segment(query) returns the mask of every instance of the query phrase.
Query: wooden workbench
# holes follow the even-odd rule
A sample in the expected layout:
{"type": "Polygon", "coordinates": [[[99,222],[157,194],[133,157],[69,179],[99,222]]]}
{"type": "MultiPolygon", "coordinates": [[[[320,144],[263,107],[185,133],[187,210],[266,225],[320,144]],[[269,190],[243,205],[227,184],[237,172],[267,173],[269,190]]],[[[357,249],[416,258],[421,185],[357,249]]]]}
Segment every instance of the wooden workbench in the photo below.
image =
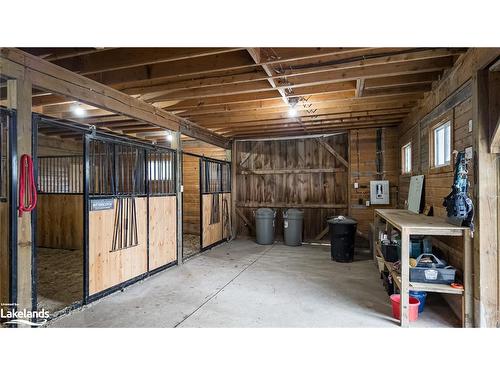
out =
{"type": "MultiPolygon", "coordinates": [[[[375,209],[375,228],[378,228],[382,220],[385,221],[387,229],[394,228],[401,232],[401,274],[397,273],[389,262],[384,262],[400,291],[401,297],[401,327],[409,327],[409,290],[454,294],[462,295],[462,323],[465,328],[472,326],[472,254],[471,233],[469,228],[456,226],[449,223],[443,218],[427,216],[400,209],[375,209]],[[409,282],[410,235],[443,236],[462,236],[464,252],[463,289],[457,289],[447,285],[409,282]]],[[[382,256],[380,247],[376,246],[376,251],[382,256]]]]}

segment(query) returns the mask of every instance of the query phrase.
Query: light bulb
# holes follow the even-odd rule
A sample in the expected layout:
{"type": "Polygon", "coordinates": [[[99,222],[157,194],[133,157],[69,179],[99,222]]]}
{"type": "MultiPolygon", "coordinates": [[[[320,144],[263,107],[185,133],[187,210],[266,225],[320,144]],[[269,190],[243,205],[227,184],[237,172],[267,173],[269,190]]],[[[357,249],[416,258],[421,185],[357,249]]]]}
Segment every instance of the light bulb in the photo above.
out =
{"type": "Polygon", "coordinates": [[[79,105],[75,105],[73,108],[73,113],[78,117],[83,117],[85,114],[85,110],[79,105]]]}
{"type": "Polygon", "coordinates": [[[290,107],[292,108],[289,108],[288,112],[288,116],[291,117],[296,117],[297,115],[297,111],[294,107],[290,107]]]}

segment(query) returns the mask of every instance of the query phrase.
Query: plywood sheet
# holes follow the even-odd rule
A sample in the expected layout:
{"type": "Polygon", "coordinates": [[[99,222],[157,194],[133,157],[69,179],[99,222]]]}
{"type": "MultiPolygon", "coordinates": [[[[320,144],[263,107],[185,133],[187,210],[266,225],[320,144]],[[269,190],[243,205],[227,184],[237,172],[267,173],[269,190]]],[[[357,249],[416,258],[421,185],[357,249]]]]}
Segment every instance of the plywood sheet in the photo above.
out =
{"type": "Polygon", "coordinates": [[[149,257],[149,268],[152,270],[177,260],[177,243],[176,196],[167,196],[165,197],[151,197],[149,200],[149,238],[150,242],[149,257]]]}
{"type": "Polygon", "coordinates": [[[199,159],[200,158],[188,155],[183,155],[183,184],[184,188],[183,195],[183,232],[186,234],[200,235],[200,193],[199,170],[199,159]]]}
{"type": "Polygon", "coordinates": [[[89,212],[89,294],[91,295],[109,288],[147,272],[147,198],[136,198],[137,221],[138,227],[138,245],[136,246],[116,251],[112,251],[113,238],[113,233],[115,222],[115,212],[117,205],[117,200],[114,201],[114,209],[99,211],[93,211],[89,212]]]}
{"type": "Polygon", "coordinates": [[[62,249],[83,249],[83,195],[57,194],[39,194],[37,202],[37,246],[42,247],[62,249]]]}
{"type": "Polygon", "coordinates": [[[202,229],[202,248],[209,246],[221,240],[222,240],[223,227],[222,220],[222,194],[215,194],[219,202],[220,209],[219,212],[219,219],[218,223],[210,224],[210,215],[212,208],[212,194],[204,194],[202,197],[202,218],[203,222],[202,229]]]}

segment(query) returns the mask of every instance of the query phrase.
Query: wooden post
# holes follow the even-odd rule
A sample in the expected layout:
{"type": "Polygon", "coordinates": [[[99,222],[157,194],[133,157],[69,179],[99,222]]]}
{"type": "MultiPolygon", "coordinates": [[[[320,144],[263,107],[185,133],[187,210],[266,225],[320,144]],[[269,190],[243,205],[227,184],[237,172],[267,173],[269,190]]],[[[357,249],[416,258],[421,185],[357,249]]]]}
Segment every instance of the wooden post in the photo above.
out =
{"type": "Polygon", "coordinates": [[[182,189],[183,183],[182,179],[183,175],[182,170],[182,148],[181,133],[176,131],[174,138],[174,145],[173,145],[177,152],[176,157],[176,170],[175,168],[176,180],[177,211],[177,259],[179,265],[183,263],[183,199],[182,189]]]}
{"type": "Polygon", "coordinates": [[[409,327],[409,259],[410,241],[410,237],[407,230],[403,228],[401,232],[401,283],[400,298],[401,310],[400,323],[402,327],[409,327]]]}
{"type": "Polygon", "coordinates": [[[475,194],[476,204],[474,221],[477,229],[474,233],[474,253],[473,257],[474,269],[474,326],[479,327],[497,327],[498,294],[499,282],[498,271],[498,218],[497,205],[492,201],[498,194],[497,180],[498,166],[496,154],[490,153],[489,144],[489,115],[488,70],[483,70],[476,73],[473,77],[473,127],[475,158],[475,174],[477,178],[475,186],[475,194]]]}
{"type": "MultiPolygon", "coordinates": [[[[7,103],[10,108],[16,109],[17,113],[17,169],[19,174],[19,161],[22,154],[32,155],[32,115],[31,111],[32,101],[32,86],[30,81],[19,77],[17,80],[8,80],[8,98],[7,103]]],[[[31,219],[31,213],[27,212],[18,218],[17,245],[17,310],[21,310],[25,309],[29,312],[32,308],[32,242],[31,219]]]]}
{"type": "Polygon", "coordinates": [[[471,231],[468,229],[464,231],[463,236],[464,262],[464,283],[463,312],[463,327],[468,328],[472,327],[473,319],[473,299],[472,264],[472,246],[471,231]]]}
{"type": "Polygon", "coordinates": [[[237,231],[239,226],[239,217],[236,213],[237,191],[237,166],[238,168],[237,159],[237,142],[233,141],[232,145],[231,154],[231,207],[232,229],[232,239],[236,239],[237,235],[237,231]]]}

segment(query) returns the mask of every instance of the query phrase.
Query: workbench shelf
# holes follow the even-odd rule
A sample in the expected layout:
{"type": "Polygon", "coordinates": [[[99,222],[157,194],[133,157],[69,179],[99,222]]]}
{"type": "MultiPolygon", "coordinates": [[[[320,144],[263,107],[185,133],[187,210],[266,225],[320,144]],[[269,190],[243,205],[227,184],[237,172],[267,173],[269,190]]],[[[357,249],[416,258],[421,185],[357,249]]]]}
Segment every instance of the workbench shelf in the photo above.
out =
{"type": "Polygon", "coordinates": [[[462,326],[471,327],[472,297],[472,273],[471,234],[469,228],[455,226],[447,222],[444,218],[427,216],[400,209],[376,209],[375,214],[375,228],[381,228],[381,222],[385,222],[385,229],[390,233],[393,227],[401,232],[401,269],[399,273],[395,268],[392,263],[385,260],[382,254],[380,241],[375,242],[375,254],[383,259],[384,263],[401,294],[401,327],[409,327],[409,291],[419,291],[458,295],[462,296],[462,326]],[[409,282],[410,235],[443,236],[462,236],[464,246],[464,288],[454,288],[449,285],[413,282],[409,282]]]}

